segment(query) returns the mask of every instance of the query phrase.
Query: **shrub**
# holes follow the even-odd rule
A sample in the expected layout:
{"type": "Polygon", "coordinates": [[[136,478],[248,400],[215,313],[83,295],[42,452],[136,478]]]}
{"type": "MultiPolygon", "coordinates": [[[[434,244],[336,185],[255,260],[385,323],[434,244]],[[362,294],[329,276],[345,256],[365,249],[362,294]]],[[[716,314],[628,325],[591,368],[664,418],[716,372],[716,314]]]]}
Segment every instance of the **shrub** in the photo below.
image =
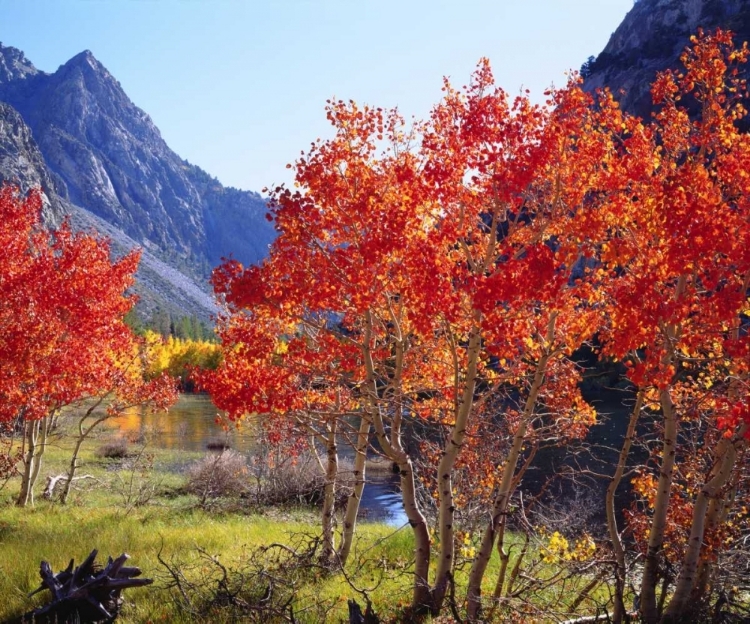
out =
{"type": "Polygon", "coordinates": [[[127,458],[130,454],[128,441],[124,438],[117,438],[101,445],[96,451],[96,456],[101,458],[112,459],[122,459],[127,458]]]}
{"type": "MultiPolygon", "coordinates": [[[[258,505],[275,505],[292,504],[319,505],[324,498],[325,478],[317,461],[311,452],[303,452],[297,455],[275,451],[264,452],[262,445],[250,459],[250,473],[254,482],[251,496],[258,505]]],[[[342,458],[339,462],[339,476],[337,480],[337,506],[343,505],[353,488],[354,481],[351,462],[342,458]]]]}
{"type": "Polygon", "coordinates": [[[247,492],[249,488],[249,475],[245,455],[233,450],[225,450],[219,453],[209,453],[190,467],[188,473],[187,491],[200,497],[202,503],[214,498],[223,497],[239,496],[247,492]]]}

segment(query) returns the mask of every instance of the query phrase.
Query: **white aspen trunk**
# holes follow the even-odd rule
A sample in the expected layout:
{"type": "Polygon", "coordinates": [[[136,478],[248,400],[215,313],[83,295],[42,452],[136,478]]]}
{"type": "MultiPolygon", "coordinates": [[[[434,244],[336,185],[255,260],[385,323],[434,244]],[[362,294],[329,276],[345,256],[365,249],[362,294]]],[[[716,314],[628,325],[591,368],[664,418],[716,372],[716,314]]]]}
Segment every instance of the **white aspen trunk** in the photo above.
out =
{"type": "MultiPolygon", "coordinates": [[[[736,470],[727,496],[714,498],[710,501],[706,522],[707,530],[711,530],[724,523],[735,501],[741,472],[736,470]]],[[[713,569],[713,561],[708,558],[701,558],[698,568],[697,577],[691,597],[691,604],[701,604],[710,593],[711,573],[713,569]]],[[[736,466],[744,466],[742,457],[735,461],[736,466]]]]}
{"type": "Polygon", "coordinates": [[[498,553],[500,560],[500,568],[496,582],[495,589],[493,593],[493,599],[497,602],[502,596],[502,594],[505,583],[505,577],[507,572],[507,568],[510,560],[511,549],[510,548],[506,550],[504,547],[504,530],[502,535],[500,535],[498,539],[498,553]]]}
{"type": "MultiPolygon", "coordinates": [[[[676,446],[679,429],[677,417],[674,412],[674,407],[668,387],[660,391],[660,402],[664,424],[662,459],[645,561],[641,580],[640,599],[640,614],[644,624],[656,624],[660,616],[660,606],[656,600],[656,586],[658,581],[659,565],[662,561],[664,534],[671,493],[676,454],[676,446]]],[[[662,367],[666,370],[674,361],[674,342],[679,336],[680,330],[679,326],[669,326],[666,330],[666,353],[662,361],[662,367]]],[[[681,274],[675,288],[674,300],[678,301],[684,293],[687,283],[687,277],[681,274]]]]}
{"type": "MultiPolygon", "coordinates": [[[[384,452],[399,468],[400,480],[404,510],[415,537],[415,557],[412,608],[416,616],[431,611],[431,592],[429,582],[429,577],[431,542],[426,520],[419,507],[416,496],[416,489],[413,466],[410,458],[403,448],[401,441],[401,420],[400,410],[404,407],[398,403],[385,405],[394,412],[390,429],[390,437],[387,435],[382,415],[375,370],[370,344],[372,339],[372,314],[368,311],[365,316],[366,322],[362,349],[367,373],[369,406],[368,407],[377,438],[384,452]]],[[[391,384],[391,388],[396,388],[401,382],[399,372],[395,370],[391,384]]]]}
{"type": "Polygon", "coordinates": [[[60,504],[66,504],[70,493],[73,481],[75,477],[78,466],[77,460],[81,446],[85,438],[80,435],[76,442],[69,466],[68,474],[60,500],[60,504]]]}
{"type": "Polygon", "coordinates": [[[455,421],[438,466],[438,498],[439,512],[438,525],[440,544],[435,585],[433,593],[433,614],[440,613],[451,576],[455,556],[454,527],[455,503],[452,488],[452,477],[456,461],[466,436],[466,429],[473,404],[481,339],[480,327],[475,326],[470,335],[468,349],[468,363],[463,392],[455,414],[455,421]]]}
{"type": "MultiPolygon", "coordinates": [[[[93,413],[94,409],[102,403],[103,399],[100,398],[93,407],[89,408],[84,416],[80,419],[78,427],[79,433],[69,465],[68,478],[65,484],[63,492],[60,499],[61,504],[66,504],[75,478],[78,467],[78,458],[82,444],[94,428],[108,418],[106,417],[100,417],[96,420],[86,429],[84,429],[84,421],[93,413]]],[[[52,422],[49,427],[52,428],[52,422]]]]}
{"type": "Polygon", "coordinates": [[[50,416],[46,416],[40,420],[39,431],[40,439],[38,442],[37,459],[35,463],[34,468],[31,474],[30,489],[33,505],[33,490],[38,480],[38,478],[42,464],[42,457],[46,451],[50,422],[50,416]]]}
{"type": "Polygon", "coordinates": [[[745,426],[743,430],[733,442],[723,438],[719,441],[715,453],[716,463],[710,474],[710,478],[700,491],[694,506],[690,534],[680,573],[677,580],[675,590],[664,617],[664,622],[679,622],[688,611],[692,603],[690,599],[697,579],[697,574],[706,526],[706,517],[710,501],[716,498],[719,492],[729,481],[732,475],[737,455],[736,446],[744,436],[745,426]]]}
{"type": "Polygon", "coordinates": [[[36,421],[26,423],[26,454],[24,460],[24,471],[20,493],[16,502],[17,506],[24,507],[28,505],[34,505],[34,488],[40,472],[42,461],[42,457],[46,449],[50,419],[49,415],[36,421]]]}
{"type": "Polygon", "coordinates": [[[37,443],[40,424],[38,420],[32,421],[27,420],[24,424],[24,448],[23,465],[24,467],[19,495],[16,501],[16,505],[23,508],[29,504],[33,504],[33,496],[31,488],[32,476],[37,454],[37,443]]]}
{"type": "Polygon", "coordinates": [[[333,419],[329,426],[326,438],[326,454],[327,460],[325,477],[324,496],[322,512],[323,546],[320,559],[323,566],[327,567],[333,564],[335,549],[335,539],[333,522],[334,516],[336,485],[338,474],[338,458],[336,438],[337,426],[337,420],[333,419]]]}
{"type": "Polygon", "coordinates": [[[509,564],[512,547],[510,547],[506,550],[504,546],[505,524],[503,523],[497,539],[497,549],[500,562],[500,566],[493,594],[493,600],[492,605],[487,614],[487,621],[494,621],[495,613],[501,601],[505,584],[505,580],[507,572],[507,568],[509,564]]]}
{"type": "MultiPolygon", "coordinates": [[[[485,572],[489,563],[496,538],[504,529],[508,504],[513,490],[515,473],[526,437],[527,428],[532,418],[538,395],[543,381],[549,354],[545,353],[539,361],[519,425],[514,435],[513,444],[503,469],[501,483],[493,507],[491,518],[485,529],[479,550],[470,569],[467,591],[467,614],[470,622],[479,621],[481,609],[481,587],[485,572]]],[[[555,318],[552,317],[548,330],[548,344],[552,342],[555,318]]]]}
{"type": "Polygon", "coordinates": [[[644,391],[640,390],[637,395],[636,402],[630,418],[625,438],[623,443],[614,474],[607,489],[605,501],[608,531],[615,558],[615,580],[614,605],[612,617],[613,624],[621,624],[626,616],[627,612],[624,602],[624,592],[627,581],[626,576],[626,570],[625,553],[618,527],[615,511],[615,494],[621,482],[634,437],[636,425],[643,405],[644,391]]]}
{"type": "Polygon", "coordinates": [[[647,550],[642,578],[640,597],[641,602],[640,607],[641,617],[646,624],[656,624],[659,620],[659,610],[656,599],[656,587],[658,579],[659,566],[662,557],[664,534],[671,491],[676,455],[676,441],[678,433],[678,424],[670,394],[668,389],[663,389],[660,398],[664,422],[664,440],[662,460],[647,550]]]}
{"type": "Polygon", "coordinates": [[[339,563],[341,567],[345,566],[351,551],[356,527],[356,520],[365,484],[366,470],[366,458],[371,426],[367,418],[361,416],[355,449],[354,472],[355,482],[353,492],[348,498],[343,523],[343,531],[338,556],[339,563]]]}

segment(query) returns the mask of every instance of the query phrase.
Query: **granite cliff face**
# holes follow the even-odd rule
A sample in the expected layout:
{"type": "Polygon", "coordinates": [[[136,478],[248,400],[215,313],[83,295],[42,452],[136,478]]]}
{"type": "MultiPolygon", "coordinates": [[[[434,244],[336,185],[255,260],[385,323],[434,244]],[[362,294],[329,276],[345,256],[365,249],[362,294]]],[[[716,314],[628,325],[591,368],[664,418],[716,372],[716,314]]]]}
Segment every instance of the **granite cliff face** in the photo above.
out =
{"type": "MultiPolygon", "coordinates": [[[[50,223],[58,223],[67,210],[40,153],[29,128],[25,125],[19,113],[8,104],[0,102],[0,179],[17,185],[24,193],[31,188],[41,188],[43,192],[43,212],[45,220],[50,223]]],[[[4,69],[0,65],[0,72],[4,69]]]]}
{"type": "Polygon", "coordinates": [[[273,226],[265,219],[266,204],[258,194],[225,187],[199,168],[182,159],[170,149],[148,115],[131,102],[117,81],[88,50],[80,53],[51,74],[37,70],[20,50],[0,44],[0,157],[0,179],[16,181],[24,188],[40,185],[49,199],[48,218],[76,209],[81,221],[106,223],[116,237],[139,246],[166,265],[194,279],[199,289],[207,291],[206,277],[222,257],[232,255],[247,265],[263,259],[274,236],[273,226]]]}
{"type": "Polygon", "coordinates": [[[624,108],[630,112],[647,117],[651,110],[650,86],[658,71],[678,66],[679,56],[688,43],[690,35],[696,33],[699,28],[710,30],[720,27],[734,31],[737,45],[750,39],[750,0],[637,0],[623,21],[611,37],[606,47],[588,68],[585,82],[586,88],[592,90],[605,86],[609,87],[624,108]]]}

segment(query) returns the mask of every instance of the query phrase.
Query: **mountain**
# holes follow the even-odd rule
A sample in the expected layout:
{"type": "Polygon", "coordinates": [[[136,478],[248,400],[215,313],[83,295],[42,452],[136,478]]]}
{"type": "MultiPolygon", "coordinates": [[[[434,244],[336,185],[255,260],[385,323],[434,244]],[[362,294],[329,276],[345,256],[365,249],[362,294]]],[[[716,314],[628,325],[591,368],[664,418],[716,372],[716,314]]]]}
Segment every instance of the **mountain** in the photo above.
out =
{"type": "MultiPolygon", "coordinates": [[[[13,182],[25,191],[33,187],[43,189],[43,213],[45,221],[49,223],[58,223],[67,209],[57,191],[56,185],[32,136],[31,130],[26,125],[18,112],[7,104],[0,102],[0,179],[13,182]]],[[[0,64],[0,76],[4,68],[0,64]]]]}
{"type": "MultiPolygon", "coordinates": [[[[95,231],[110,239],[113,252],[119,256],[140,245],[115,226],[85,209],[70,203],[66,197],[60,195],[59,188],[60,183],[48,169],[30,130],[17,111],[7,104],[0,102],[0,180],[12,182],[25,192],[32,188],[41,188],[43,195],[43,217],[48,224],[59,224],[65,216],[69,218],[74,228],[83,231],[95,231]]],[[[187,276],[165,262],[155,254],[143,249],[137,276],[137,282],[133,290],[139,297],[139,309],[146,318],[151,317],[158,311],[178,316],[192,315],[207,321],[215,311],[215,307],[204,283],[201,287],[196,279],[187,276]]]]}
{"type": "MultiPolygon", "coordinates": [[[[75,223],[102,228],[122,245],[138,245],[160,266],[152,263],[150,272],[181,273],[180,282],[191,282],[199,291],[208,292],[206,277],[222,257],[231,255],[246,264],[261,261],[274,237],[274,227],[266,220],[266,204],[259,194],[222,186],[217,180],[170,149],[149,116],[130,101],[119,83],[88,50],[78,54],[53,73],[39,72],[20,50],[0,44],[0,103],[0,125],[0,177],[42,187],[49,202],[48,217],[54,219],[64,212],[76,214],[75,223]]],[[[206,318],[209,313],[203,304],[195,305],[161,287],[146,304],[206,318]]]]}
{"type": "Polygon", "coordinates": [[[609,87],[624,109],[647,118],[651,111],[650,86],[658,71],[679,66],[679,57],[689,41],[690,35],[695,34],[699,28],[709,31],[719,27],[734,31],[736,45],[750,40],[750,0],[637,0],[604,49],[593,62],[584,64],[585,87],[590,90],[605,86],[609,87]]]}

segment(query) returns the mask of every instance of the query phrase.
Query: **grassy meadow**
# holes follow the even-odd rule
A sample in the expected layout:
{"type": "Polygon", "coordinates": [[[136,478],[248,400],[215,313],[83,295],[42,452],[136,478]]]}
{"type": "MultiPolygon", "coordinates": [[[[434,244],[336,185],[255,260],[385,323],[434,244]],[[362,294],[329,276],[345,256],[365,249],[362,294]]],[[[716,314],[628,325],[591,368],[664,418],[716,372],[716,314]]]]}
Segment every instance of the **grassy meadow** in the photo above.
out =
{"type": "MultiPolygon", "coordinates": [[[[39,586],[39,561],[48,560],[56,572],[64,568],[72,557],[79,564],[93,548],[98,549],[100,562],[125,552],[131,556],[130,564],[140,567],[145,577],[155,579],[153,586],[124,592],[126,603],[118,622],[195,622],[197,617],[178,605],[178,590],[168,588],[171,578],[159,558],[184,570],[189,581],[201,581],[208,571],[216,571],[216,566],[204,559],[207,553],[231,570],[241,570],[248,562],[257,563],[260,548],[277,542],[300,551],[320,532],[314,507],[257,508],[238,500],[221,499],[212,501],[210,508],[200,507],[198,497],[185,492],[186,467],[203,457],[204,453],[150,448],[130,443],[128,457],[115,459],[101,457],[101,449],[118,439],[117,432],[104,428],[84,443],[78,474],[94,477],[77,482],[66,506],[42,498],[46,476],[61,474],[68,465],[74,441],[71,435],[74,423],[71,419],[51,438],[43,460],[34,506],[23,509],[14,506],[20,478],[11,479],[0,491],[0,622],[19,615],[46,601],[46,592],[29,599],[27,595],[39,586]]],[[[395,615],[401,602],[408,603],[411,578],[409,567],[413,542],[410,531],[375,523],[360,523],[351,582],[361,589],[376,588],[367,593],[383,614],[395,615]],[[368,562],[360,566],[357,559],[368,562]]],[[[364,602],[341,575],[327,575],[312,571],[297,580],[295,607],[300,621],[318,621],[323,607],[330,622],[346,618],[348,597],[364,602]],[[307,609],[310,603],[320,604],[313,609],[307,609]]],[[[203,621],[222,621],[218,611],[203,621]]],[[[276,548],[268,557],[283,552],[276,548]]]]}
{"type": "MultiPolygon", "coordinates": [[[[239,497],[212,499],[203,506],[199,497],[186,491],[188,468],[205,456],[205,452],[171,450],[152,447],[140,440],[128,442],[124,457],[103,457],[103,451],[124,445],[121,432],[104,427],[83,444],[78,474],[92,477],[77,482],[66,505],[43,498],[46,476],[61,474],[70,462],[75,421],[68,416],[49,441],[36,490],[35,506],[22,509],[14,505],[20,479],[15,477],[0,490],[0,621],[18,616],[45,602],[46,592],[29,599],[28,594],[39,586],[39,561],[49,561],[55,573],[65,568],[72,557],[78,564],[96,547],[101,563],[126,551],[131,557],[130,564],[141,568],[145,577],[154,579],[154,585],[124,592],[125,604],[118,620],[124,623],[171,622],[235,622],[227,609],[207,606],[216,595],[222,565],[226,567],[237,600],[257,600],[269,582],[256,580],[287,576],[290,584],[278,583],[280,594],[288,599],[298,622],[340,622],[348,620],[347,599],[353,598],[364,607],[366,594],[382,621],[405,621],[402,614],[411,597],[413,537],[408,525],[400,528],[372,522],[359,522],[354,552],[345,573],[328,574],[310,561],[297,567],[292,552],[303,553],[320,534],[316,508],[308,506],[261,507],[239,497]],[[188,606],[165,564],[180,574],[192,600],[188,606]],[[277,566],[283,561],[283,575],[277,566]]],[[[486,576],[485,595],[491,595],[500,565],[495,551],[486,576]]],[[[550,592],[539,591],[538,615],[544,613],[544,604],[560,600],[560,586],[550,592]]],[[[545,575],[539,551],[532,545],[524,563],[537,561],[536,571],[549,577],[557,572],[551,567],[545,575]]],[[[457,598],[461,598],[468,568],[456,572],[457,598]]],[[[584,581],[580,580],[563,590],[574,597],[584,581]]],[[[497,612],[496,621],[513,621],[514,614],[497,612]]],[[[588,598],[581,603],[579,612],[586,613],[593,605],[588,598]]],[[[515,545],[508,569],[512,570],[520,545],[515,545]]],[[[601,586],[590,593],[593,600],[607,588],[601,586]]],[[[252,621],[274,621],[265,614],[252,621]]],[[[544,621],[541,615],[528,621],[544,621]]],[[[445,614],[439,621],[452,621],[445,614]]],[[[511,535],[511,544],[521,539],[511,535]]]]}

